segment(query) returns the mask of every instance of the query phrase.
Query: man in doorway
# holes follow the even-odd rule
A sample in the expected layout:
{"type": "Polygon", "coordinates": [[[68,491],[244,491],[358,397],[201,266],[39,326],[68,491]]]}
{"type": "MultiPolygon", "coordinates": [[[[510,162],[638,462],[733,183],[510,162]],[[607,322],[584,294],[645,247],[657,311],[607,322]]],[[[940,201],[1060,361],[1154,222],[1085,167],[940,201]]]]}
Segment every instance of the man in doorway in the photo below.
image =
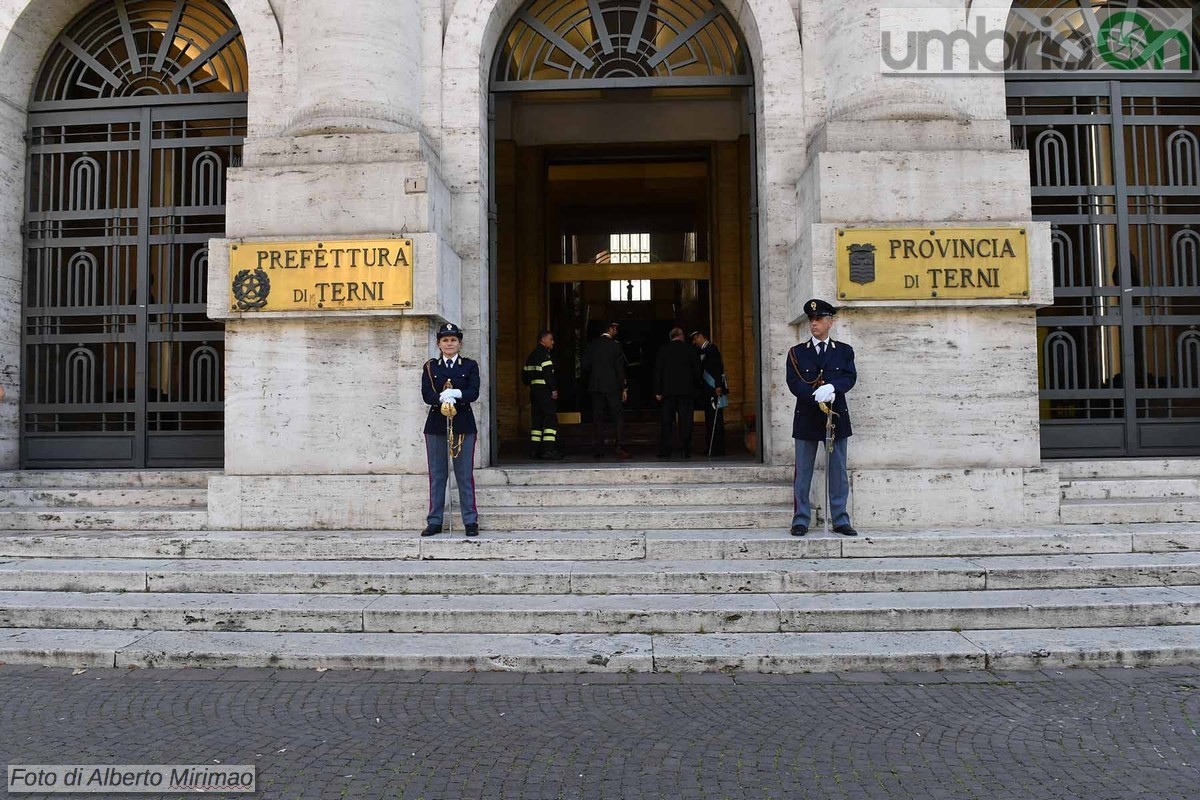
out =
{"type": "Polygon", "coordinates": [[[696,330],[691,333],[690,338],[692,344],[699,352],[703,383],[699,396],[701,400],[705,417],[705,444],[708,456],[722,456],[726,455],[724,435],[724,417],[723,410],[728,402],[728,389],[722,357],[720,351],[706,336],[702,330],[696,330]]]}
{"type": "Polygon", "coordinates": [[[856,536],[847,511],[849,488],[847,468],[847,440],[853,434],[845,394],[855,386],[857,376],[853,349],[847,344],[833,340],[830,335],[837,309],[821,299],[810,299],[804,306],[809,323],[810,337],[789,350],[785,366],[788,388],[797,399],[792,432],[795,443],[794,513],[790,534],[803,537],[808,531],[811,513],[810,492],[816,455],[826,438],[827,415],[822,405],[833,411],[834,443],[826,465],[830,508],[825,509],[835,532],[847,536],[856,536]]]}
{"type": "Polygon", "coordinates": [[[480,392],[480,374],[477,362],[460,354],[463,332],[453,323],[445,323],[437,330],[437,345],[441,355],[427,361],[422,368],[421,384],[422,398],[429,407],[424,431],[430,480],[430,500],[426,526],[420,536],[432,536],[442,532],[446,492],[451,458],[458,488],[462,517],[466,536],[477,536],[479,531],[473,471],[474,452],[477,432],[476,421],[470,404],[478,399],[480,392]],[[453,426],[453,439],[449,430],[448,419],[453,426]]]}
{"type": "Polygon", "coordinates": [[[584,353],[581,366],[591,400],[593,419],[593,446],[595,459],[603,459],[605,450],[604,417],[606,412],[614,421],[617,453],[622,460],[631,457],[623,444],[622,404],[628,398],[625,357],[622,347],[616,338],[619,328],[618,322],[610,322],[603,333],[589,343],[584,353]]]}
{"type": "Polygon", "coordinates": [[[701,385],[701,365],[698,352],[684,341],[683,329],[676,327],[669,332],[670,342],[658,352],[655,365],[654,386],[655,398],[661,403],[661,423],[658,457],[670,459],[672,430],[677,417],[682,456],[685,460],[691,458],[694,400],[701,385]]]}
{"type": "Polygon", "coordinates": [[[527,358],[523,369],[522,380],[530,389],[531,411],[530,454],[531,459],[560,460],[564,457],[557,444],[556,406],[558,398],[558,392],[552,356],[554,337],[550,330],[541,330],[538,336],[538,344],[527,358]]]}

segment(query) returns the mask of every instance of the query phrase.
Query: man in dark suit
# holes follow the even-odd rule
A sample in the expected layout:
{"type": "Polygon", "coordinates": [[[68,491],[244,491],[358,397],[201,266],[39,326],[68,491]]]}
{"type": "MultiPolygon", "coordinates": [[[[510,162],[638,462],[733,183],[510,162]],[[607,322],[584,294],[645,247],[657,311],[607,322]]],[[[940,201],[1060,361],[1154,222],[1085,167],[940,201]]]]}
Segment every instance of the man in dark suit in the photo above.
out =
{"type": "Polygon", "coordinates": [[[422,398],[429,407],[424,430],[430,478],[430,502],[427,525],[420,535],[431,536],[441,533],[451,456],[449,449],[454,447],[453,465],[459,493],[463,523],[466,536],[477,536],[479,531],[473,471],[473,462],[477,431],[476,421],[470,404],[478,400],[480,392],[480,375],[478,363],[459,354],[463,332],[453,323],[445,323],[437,331],[437,341],[440,355],[423,364],[421,379],[422,398]],[[448,438],[447,417],[441,412],[444,404],[452,406],[455,412],[452,418],[454,440],[448,438]]]}
{"type": "Polygon", "coordinates": [[[691,450],[694,400],[701,384],[701,364],[698,352],[685,342],[682,329],[675,327],[670,332],[670,342],[658,352],[655,366],[654,389],[656,398],[661,404],[661,424],[658,456],[662,458],[670,458],[672,430],[677,417],[683,459],[691,459],[691,450]]]}
{"type": "Polygon", "coordinates": [[[625,459],[630,455],[623,445],[622,403],[628,398],[625,355],[617,339],[618,323],[611,321],[604,333],[589,343],[584,353],[581,366],[592,403],[594,456],[598,459],[604,458],[604,416],[606,412],[614,420],[617,452],[620,458],[625,459]]]}
{"type": "Polygon", "coordinates": [[[853,434],[845,394],[855,386],[857,376],[853,350],[848,344],[834,341],[830,336],[836,312],[832,305],[820,299],[810,299],[804,306],[809,322],[810,337],[789,350],[785,366],[788,388],[797,399],[792,432],[795,443],[794,514],[790,533],[796,537],[807,534],[811,513],[809,496],[816,454],[825,440],[827,414],[820,408],[823,403],[834,412],[834,442],[826,469],[829,483],[830,507],[824,511],[830,516],[834,531],[847,536],[858,535],[851,525],[847,509],[849,486],[847,470],[847,439],[853,434]]]}
{"type": "Polygon", "coordinates": [[[699,351],[703,381],[699,395],[705,417],[705,446],[709,456],[725,456],[724,425],[724,415],[723,410],[727,404],[728,387],[721,353],[714,343],[707,339],[703,331],[697,330],[690,335],[691,344],[699,351]]]}

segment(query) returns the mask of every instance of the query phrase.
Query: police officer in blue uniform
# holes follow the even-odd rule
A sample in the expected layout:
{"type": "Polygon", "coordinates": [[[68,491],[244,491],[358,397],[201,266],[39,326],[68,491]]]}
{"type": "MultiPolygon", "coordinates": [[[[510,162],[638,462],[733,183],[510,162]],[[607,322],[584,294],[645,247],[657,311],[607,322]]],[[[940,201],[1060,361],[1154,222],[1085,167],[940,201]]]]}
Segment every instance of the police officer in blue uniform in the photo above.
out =
{"type": "Polygon", "coordinates": [[[789,350],[785,367],[788,387],[797,400],[792,435],[795,443],[794,512],[790,533],[795,537],[807,534],[811,516],[810,491],[816,455],[826,438],[826,414],[819,405],[823,403],[834,411],[834,442],[827,469],[831,509],[827,509],[835,532],[848,536],[856,536],[847,511],[849,488],[847,469],[847,441],[853,432],[845,394],[855,386],[857,376],[853,349],[847,344],[835,341],[829,336],[837,311],[831,304],[819,299],[810,299],[804,306],[811,336],[789,350]]]}
{"type": "Polygon", "coordinates": [[[477,427],[471,404],[478,399],[480,391],[480,375],[478,363],[459,354],[463,335],[461,329],[451,323],[445,323],[437,330],[437,341],[440,355],[423,364],[421,379],[422,398],[429,408],[424,430],[430,478],[430,501],[426,527],[421,533],[422,537],[441,534],[450,461],[450,448],[454,449],[453,463],[466,536],[477,536],[479,531],[473,471],[477,427]],[[442,414],[442,406],[446,403],[452,404],[456,412],[451,419],[442,414]],[[452,439],[447,424],[449,418],[452,424],[452,439]]]}

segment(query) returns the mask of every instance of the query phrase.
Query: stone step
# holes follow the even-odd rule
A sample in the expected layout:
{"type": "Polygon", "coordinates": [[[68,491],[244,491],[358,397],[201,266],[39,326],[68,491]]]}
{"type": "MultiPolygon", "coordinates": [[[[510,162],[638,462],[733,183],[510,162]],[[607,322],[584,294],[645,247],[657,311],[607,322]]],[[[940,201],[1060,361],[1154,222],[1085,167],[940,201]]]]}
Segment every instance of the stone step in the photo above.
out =
{"type": "Polygon", "coordinates": [[[747,530],[553,531],[495,532],[469,539],[457,531],[434,537],[418,537],[415,531],[124,531],[0,532],[0,557],[159,558],[193,558],[245,560],[385,560],[389,559],[571,561],[598,560],[775,559],[858,557],[919,557],[1149,552],[1200,550],[1200,524],[1154,524],[1114,526],[1046,526],[1035,528],[958,529],[954,530],[862,529],[860,537],[847,537],[815,531],[804,537],[791,537],[785,529],[747,530]]]}
{"type": "Polygon", "coordinates": [[[648,506],[613,505],[607,506],[579,506],[548,508],[528,508],[508,506],[478,506],[481,531],[604,530],[712,529],[717,530],[783,528],[791,525],[793,510],[790,502],[785,505],[699,506],[668,505],[648,506]]]}
{"type": "Polygon", "coordinates": [[[1084,478],[1139,478],[1162,477],[1192,477],[1200,475],[1200,459],[1195,458],[1163,459],[1143,459],[1071,460],[1044,462],[1044,466],[1057,468],[1061,480],[1084,478]]]}
{"type": "Polygon", "coordinates": [[[496,467],[476,469],[476,487],[505,486],[633,486],[649,483],[669,483],[675,486],[685,486],[699,484],[767,484],[790,483],[793,479],[793,466],[768,466],[753,464],[725,464],[717,466],[687,466],[671,464],[659,464],[652,466],[632,465],[622,462],[609,465],[580,467],[550,463],[533,467],[514,468],[496,467]]]}
{"type": "Polygon", "coordinates": [[[1163,523],[1200,521],[1200,499],[1123,498],[1107,500],[1063,500],[1060,505],[1060,520],[1068,524],[1117,523],[1163,523]]]}
{"type": "Polygon", "coordinates": [[[821,594],[799,593],[733,595],[711,594],[548,595],[419,595],[143,593],[0,591],[0,628],[64,628],[241,631],[441,633],[723,633],[999,629],[1196,624],[1200,619],[1200,586],[1134,588],[821,594]]]}
{"type": "Polygon", "coordinates": [[[155,487],[206,488],[209,477],[223,474],[216,470],[172,470],[34,470],[0,471],[0,488],[60,488],[75,489],[155,487]]]}
{"type": "Polygon", "coordinates": [[[199,530],[207,526],[208,514],[206,509],[190,509],[154,507],[134,508],[117,507],[79,508],[4,508],[0,509],[0,531],[50,531],[71,530],[110,531],[129,530],[199,530]]]}
{"type": "Polygon", "coordinates": [[[667,634],[651,637],[656,672],[805,672],[973,669],[1010,670],[1074,667],[1128,667],[1191,664],[1200,661],[1200,625],[1108,627],[964,631],[742,634],[667,634]]]}
{"type": "Polygon", "coordinates": [[[583,487],[575,485],[491,486],[477,487],[476,499],[480,508],[499,507],[542,508],[575,508],[603,506],[639,507],[652,506],[705,506],[786,505],[790,508],[793,498],[792,484],[751,484],[747,483],[682,485],[657,483],[640,483],[620,486],[601,485],[592,487],[583,487]]]}
{"type": "Polygon", "coordinates": [[[426,634],[155,631],[52,629],[0,629],[0,661],[10,664],[39,664],[70,667],[189,667],[366,668],[455,671],[688,672],[760,672],[923,671],[973,669],[1005,670],[1072,667],[1155,666],[1200,662],[1200,625],[1103,628],[823,633],[666,634],[426,634]]]}
{"type": "Polygon", "coordinates": [[[188,559],[0,559],[0,591],[82,591],[375,594],[684,594],[828,592],[891,592],[1200,585],[1200,552],[914,558],[741,559],[658,561],[438,561],[434,560],[270,561],[188,559]]]}
{"type": "Polygon", "coordinates": [[[1112,499],[1170,498],[1190,499],[1200,498],[1200,477],[1191,476],[1170,478],[1123,478],[1117,479],[1095,478],[1079,478],[1064,482],[1062,486],[1062,496],[1063,500],[1112,499]]]}
{"type": "Polygon", "coordinates": [[[93,489],[33,487],[17,489],[0,489],[0,509],[85,508],[193,508],[206,509],[207,499],[207,488],[160,487],[112,488],[93,489]]]}

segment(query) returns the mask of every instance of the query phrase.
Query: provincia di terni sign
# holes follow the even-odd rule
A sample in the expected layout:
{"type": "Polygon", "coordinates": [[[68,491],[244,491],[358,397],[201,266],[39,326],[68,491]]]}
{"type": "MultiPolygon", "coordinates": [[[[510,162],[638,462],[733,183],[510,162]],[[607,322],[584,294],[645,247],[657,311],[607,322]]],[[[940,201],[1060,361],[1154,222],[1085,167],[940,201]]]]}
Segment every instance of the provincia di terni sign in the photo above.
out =
{"type": "Polygon", "coordinates": [[[960,228],[837,228],[835,236],[838,297],[844,300],[889,300],[1020,299],[1029,295],[1029,261],[1027,236],[1025,227],[964,227],[960,228]]]}
{"type": "Polygon", "coordinates": [[[230,244],[230,310],[249,312],[406,309],[413,304],[413,240],[405,238],[396,239],[238,242],[230,244]]]}

